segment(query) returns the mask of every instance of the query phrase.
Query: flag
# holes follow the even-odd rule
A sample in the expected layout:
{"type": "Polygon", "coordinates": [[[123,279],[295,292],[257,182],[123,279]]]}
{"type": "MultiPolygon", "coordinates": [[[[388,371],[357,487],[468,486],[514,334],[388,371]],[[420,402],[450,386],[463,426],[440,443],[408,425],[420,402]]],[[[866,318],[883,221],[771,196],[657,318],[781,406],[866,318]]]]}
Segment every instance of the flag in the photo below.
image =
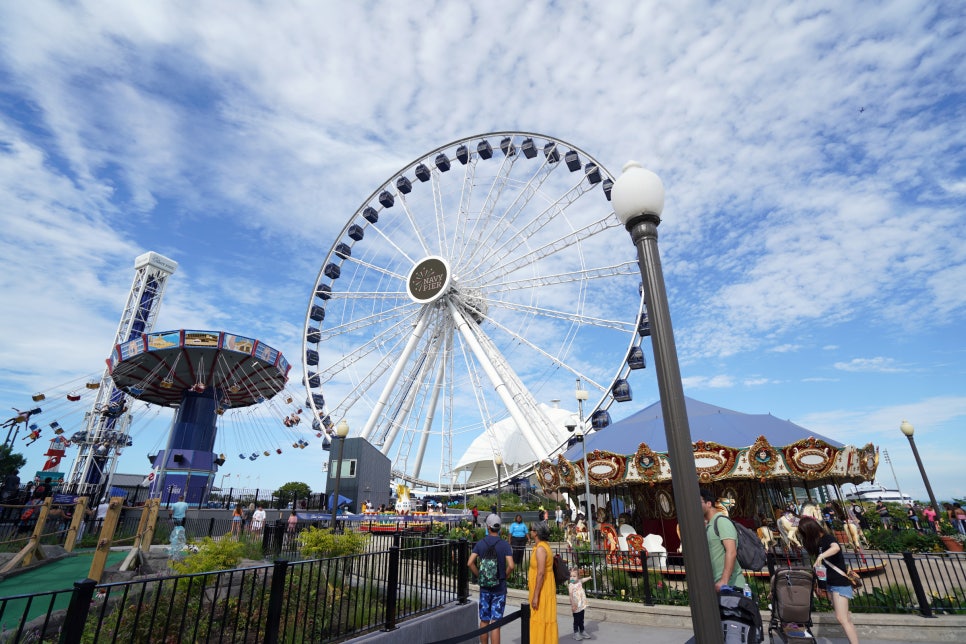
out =
{"type": "Polygon", "coordinates": [[[153,482],[155,478],[156,474],[156,469],[152,468],[150,472],[140,484],[142,486],[150,486],[153,482]]]}

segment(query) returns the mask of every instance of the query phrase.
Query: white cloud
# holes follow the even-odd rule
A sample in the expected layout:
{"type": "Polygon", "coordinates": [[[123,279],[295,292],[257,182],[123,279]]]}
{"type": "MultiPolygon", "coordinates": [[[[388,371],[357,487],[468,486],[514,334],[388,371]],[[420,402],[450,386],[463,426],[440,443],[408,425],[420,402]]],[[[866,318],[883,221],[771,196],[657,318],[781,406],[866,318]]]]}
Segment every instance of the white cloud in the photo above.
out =
{"type": "Polygon", "coordinates": [[[835,362],[834,368],[842,371],[861,372],[888,373],[894,373],[906,371],[906,369],[897,365],[893,359],[884,357],[876,357],[872,358],[855,358],[848,362],[835,362]]]}

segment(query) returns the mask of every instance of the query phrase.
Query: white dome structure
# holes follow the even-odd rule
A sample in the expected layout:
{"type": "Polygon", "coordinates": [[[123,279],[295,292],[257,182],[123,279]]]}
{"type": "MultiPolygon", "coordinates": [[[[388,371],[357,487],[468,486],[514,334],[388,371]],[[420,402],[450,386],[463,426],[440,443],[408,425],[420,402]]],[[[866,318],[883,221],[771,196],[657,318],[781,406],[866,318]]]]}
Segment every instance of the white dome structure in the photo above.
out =
{"type": "MultiPolygon", "coordinates": [[[[506,480],[506,472],[513,472],[548,458],[550,454],[535,454],[512,418],[507,418],[496,423],[474,440],[460,458],[453,471],[458,476],[464,472],[470,472],[464,484],[470,486],[485,484],[490,481],[496,482],[497,477],[494,459],[499,454],[502,458],[501,475],[506,480]]],[[[566,428],[566,424],[576,424],[576,413],[571,411],[538,403],[541,410],[551,422],[554,432],[551,443],[562,446],[571,435],[566,428]]]]}

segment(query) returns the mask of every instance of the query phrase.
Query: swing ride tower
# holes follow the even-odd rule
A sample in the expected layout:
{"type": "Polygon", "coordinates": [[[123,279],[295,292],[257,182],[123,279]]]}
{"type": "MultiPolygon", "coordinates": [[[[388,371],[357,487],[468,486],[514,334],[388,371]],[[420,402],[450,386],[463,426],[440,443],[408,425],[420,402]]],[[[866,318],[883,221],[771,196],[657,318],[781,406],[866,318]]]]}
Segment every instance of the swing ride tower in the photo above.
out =
{"type": "MultiPolygon", "coordinates": [[[[65,480],[65,491],[81,495],[95,495],[108,488],[122,449],[131,444],[129,436],[130,416],[127,412],[127,395],[115,386],[108,369],[103,372],[101,380],[88,383],[86,387],[98,390],[94,405],[85,415],[85,428],[71,437],[71,442],[80,449],[65,480]]],[[[158,315],[163,295],[168,279],[177,269],[177,262],[154,252],[148,252],[135,258],[135,275],[112,346],[118,346],[151,331],[158,315]]]]}
{"type": "MultiPolygon", "coordinates": [[[[270,399],[285,387],[290,366],[282,353],[256,339],[220,331],[192,330],[174,330],[140,335],[116,346],[108,361],[108,368],[115,387],[141,402],[176,409],[165,449],[148,456],[152,463],[151,498],[160,497],[162,502],[175,501],[180,494],[190,503],[205,501],[218,468],[227,457],[213,453],[218,417],[227,410],[257,405],[270,399]]],[[[254,460],[258,455],[240,456],[254,460]]]]}

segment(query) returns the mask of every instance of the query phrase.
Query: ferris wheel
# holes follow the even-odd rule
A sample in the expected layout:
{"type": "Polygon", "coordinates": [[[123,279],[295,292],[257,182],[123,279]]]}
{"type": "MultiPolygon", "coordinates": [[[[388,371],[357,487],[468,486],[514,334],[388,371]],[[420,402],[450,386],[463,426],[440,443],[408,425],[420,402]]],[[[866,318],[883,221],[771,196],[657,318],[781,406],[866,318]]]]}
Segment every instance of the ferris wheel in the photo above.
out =
{"type": "MultiPolygon", "coordinates": [[[[454,141],[410,162],[373,191],[347,221],[323,260],[306,309],[303,373],[316,423],[329,431],[344,418],[354,435],[367,439],[391,459],[394,478],[429,489],[470,489],[455,463],[470,443],[486,444],[504,479],[530,471],[535,462],[556,453],[568,438],[557,402],[573,402],[575,378],[591,393],[586,419],[595,430],[609,425],[611,404],[630,400],[629,372],[645,366],[641,342],[649,333],[637,261],[609,201],[613,177],[587,152],[554,137],[524,132],[494,132],[454,141]],[[501,426],[517,428],[515,443],[495,430],[501,426]]],[[[474,482],[478,490],[498,480],[495,468],[490,479],[474,482]]]]}

